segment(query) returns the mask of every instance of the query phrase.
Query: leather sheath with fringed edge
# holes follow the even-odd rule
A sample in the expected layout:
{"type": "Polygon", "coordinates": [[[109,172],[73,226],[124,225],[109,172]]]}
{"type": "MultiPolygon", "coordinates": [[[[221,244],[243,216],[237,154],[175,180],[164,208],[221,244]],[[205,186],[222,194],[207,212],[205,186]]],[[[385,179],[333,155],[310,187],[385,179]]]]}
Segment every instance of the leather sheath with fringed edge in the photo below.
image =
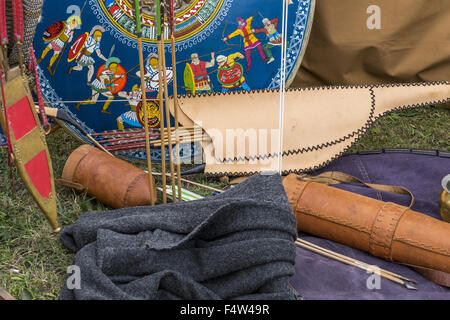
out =
{"type": "MultiPolygon", "coordinates": [[[[295,88],[286,90],[284,121],[283,146],[283,173],[302,172],[321,168],[347,151],[373,124],[378,118],[390,112],[402,109],[428,106],[447,102],[450,98],[450,83],[446,82],[426,83],[362,86],[295,88]]],[[[278,116],[280,105],[280,92],[276,90],[254,90],[179,97],[179,119],[181,124],[187,127],[197,125],[204,129],[213,142],[203,142],[205,169],[205,174],[218,176],[225,175],[241,176],[267,171],[277,170],[279,149],[277,130],[279,126],[278,116]]],[[[169,103],[173,113],[173,104],[169,103]]]]}
{"type": "MultiPolygon", "coordinates": [[[[120,208],[150,205],[150,192],[148,174],[144,171],[136,167],[129,163],[114,157],[89,145],[82,145],[71,154],[66,163],[63,171],[62,178],[58,182],[69,187],[79,190],[86,189],[88,194],[95,197],[101,202],[113,208],[120,208]]],[[[154,197],[156,200],[156,189],[154,189],[154,197]]]]}
{"type": "Polygon", "coordinates": [[[282,181],[296,217],[298,230],[316,236],[337,242],[368,253],[374,256],[387,260],[432,271],[436,270],[447,276],[450,271],[450,224],[433,218],[397,204],[381,201],[311,181],[299,179],[297,175],[291,174],[282,181]]]}

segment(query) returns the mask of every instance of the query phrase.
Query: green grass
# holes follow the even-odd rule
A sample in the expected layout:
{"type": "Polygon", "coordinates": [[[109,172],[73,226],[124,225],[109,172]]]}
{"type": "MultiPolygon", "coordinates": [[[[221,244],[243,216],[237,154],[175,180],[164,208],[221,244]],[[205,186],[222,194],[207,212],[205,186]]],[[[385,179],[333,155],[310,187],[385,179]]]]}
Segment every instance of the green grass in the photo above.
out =
{"type": "MultiPolygon", "coordinates": [[[[9,181],[9,171],[7,163],[7,153],[5,149],[0,149],[0,286],[8,290],[17,299],[56,299],[64,282],[66,269],[71,263],[74,255],[63,248],[57,236],[53,235],[42,214],[24,188],[23,184],[15,172],[15,183],[16,195],[12,198],[9,181]]],[[[422,108],[395,112],[380,119],[358,143],[352,147],[351,152],[389,148],[410,148],[437,149],[450,151],[450,109],[422,108]]],[[[108,210],[105,206],[86,194],[77,194],[68,188],[57,186],[59,220],[62,225],[69,225],[76,221],[83,212],[94,210],[108,210]]],[[[60,130],[48,137],[56,179],[60,177],[66,160],[72,151],[81,144],[63,131],[60,130]]],[[[217,179],[207,178],[202,175],[197,175],[189,179],[218,188],[225,186],[217,179]]],[[[192,191],[208,197],[209,192],[197,187],[188,187],[192,191]]],[[[144,167],[142,163],[132,162],[136,165],[144,167]]]]}

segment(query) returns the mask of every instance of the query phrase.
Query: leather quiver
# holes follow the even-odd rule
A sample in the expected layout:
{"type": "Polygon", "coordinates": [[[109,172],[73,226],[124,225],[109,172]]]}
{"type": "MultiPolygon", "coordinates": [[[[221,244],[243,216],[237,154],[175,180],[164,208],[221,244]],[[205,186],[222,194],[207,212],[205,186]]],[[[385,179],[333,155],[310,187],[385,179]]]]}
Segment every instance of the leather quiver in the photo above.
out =
{"type": "Polygon", "coordinates": [[[284,179],[283,183],[289,200],[298,222],[298,230],[316,236],[334,241],[369,253],[374,256],[390,261],[427,269],[450,273],[450,224],[412,210],[408,208],[394,203],[381,201],[308,180],[300,179],[294,173],[284,179]]]}
{"type": "MultiPolygon", "coordinates": [[[[88,194],[95,197],[101,202],[113,208],[118,208],[151,205],[148,173],[136,167],[129,163],[114,157],[89,145],[82,145],[73,152],[68,159],[63,170],[62,179],[59,181],[64,185],[73,187],[77,189],[86,189],[88,194]]],[[[156,189],[153,190],[154,199],[156,199],[156,189]]]]}

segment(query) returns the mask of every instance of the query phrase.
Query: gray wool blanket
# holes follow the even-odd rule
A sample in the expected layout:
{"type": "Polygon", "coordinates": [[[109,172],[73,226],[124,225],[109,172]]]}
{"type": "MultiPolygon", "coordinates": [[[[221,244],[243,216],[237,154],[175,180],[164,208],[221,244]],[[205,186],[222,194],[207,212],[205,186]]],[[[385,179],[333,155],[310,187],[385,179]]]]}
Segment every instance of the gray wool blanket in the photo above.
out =
{"type": "Polygon", "coordinates": [[[61,239],[63,245],[77,253],[72,264],[81,270],[80,288],[69,289],[66,282],[60,294],[60,299],[162,299],[207,300],[296,299],[288,281],[294,274],[296,251],[294,242],[297,236],[295,218],[287,198],[279,175],[257,175],[222,194],[197,201],[155,206],[128,208],[103,212],[92,212],[84,214],[76,223],[63,229],[61,239]]]}

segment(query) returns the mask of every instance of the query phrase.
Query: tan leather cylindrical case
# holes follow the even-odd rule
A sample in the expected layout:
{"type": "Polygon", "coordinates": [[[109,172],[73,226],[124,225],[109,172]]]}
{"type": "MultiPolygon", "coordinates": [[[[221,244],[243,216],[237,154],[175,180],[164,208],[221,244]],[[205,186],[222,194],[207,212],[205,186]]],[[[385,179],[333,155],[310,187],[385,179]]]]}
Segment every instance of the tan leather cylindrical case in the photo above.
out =
{"type": "Polygon", "coordinates": [[[284,179],[283,183],[288,197],[298,221],[298,230],[361,250],[383,259],[408,265],[417,266],[450,273],[450,224],[417,212],[403,206],[388,202],[381,201],[318,183],[305,180],[299,180],[297,175],[292,174],[284,179]]]}
{"type": "MultiPolygon", "coordinates": [[[[148,173],[134,166],[129,163],[114,157],[89,145],[82,145],[73,152],[68,159],[63,170],[62,179],[63,184],[72,183],[81,185],[86,189],[88,194],[95,197],[101,202],[113,208],[119,208],[150,205],[150,193],[148,173]]],[[[156,199],[156,189],[154,189],[154,199],[156,199]]]]}

